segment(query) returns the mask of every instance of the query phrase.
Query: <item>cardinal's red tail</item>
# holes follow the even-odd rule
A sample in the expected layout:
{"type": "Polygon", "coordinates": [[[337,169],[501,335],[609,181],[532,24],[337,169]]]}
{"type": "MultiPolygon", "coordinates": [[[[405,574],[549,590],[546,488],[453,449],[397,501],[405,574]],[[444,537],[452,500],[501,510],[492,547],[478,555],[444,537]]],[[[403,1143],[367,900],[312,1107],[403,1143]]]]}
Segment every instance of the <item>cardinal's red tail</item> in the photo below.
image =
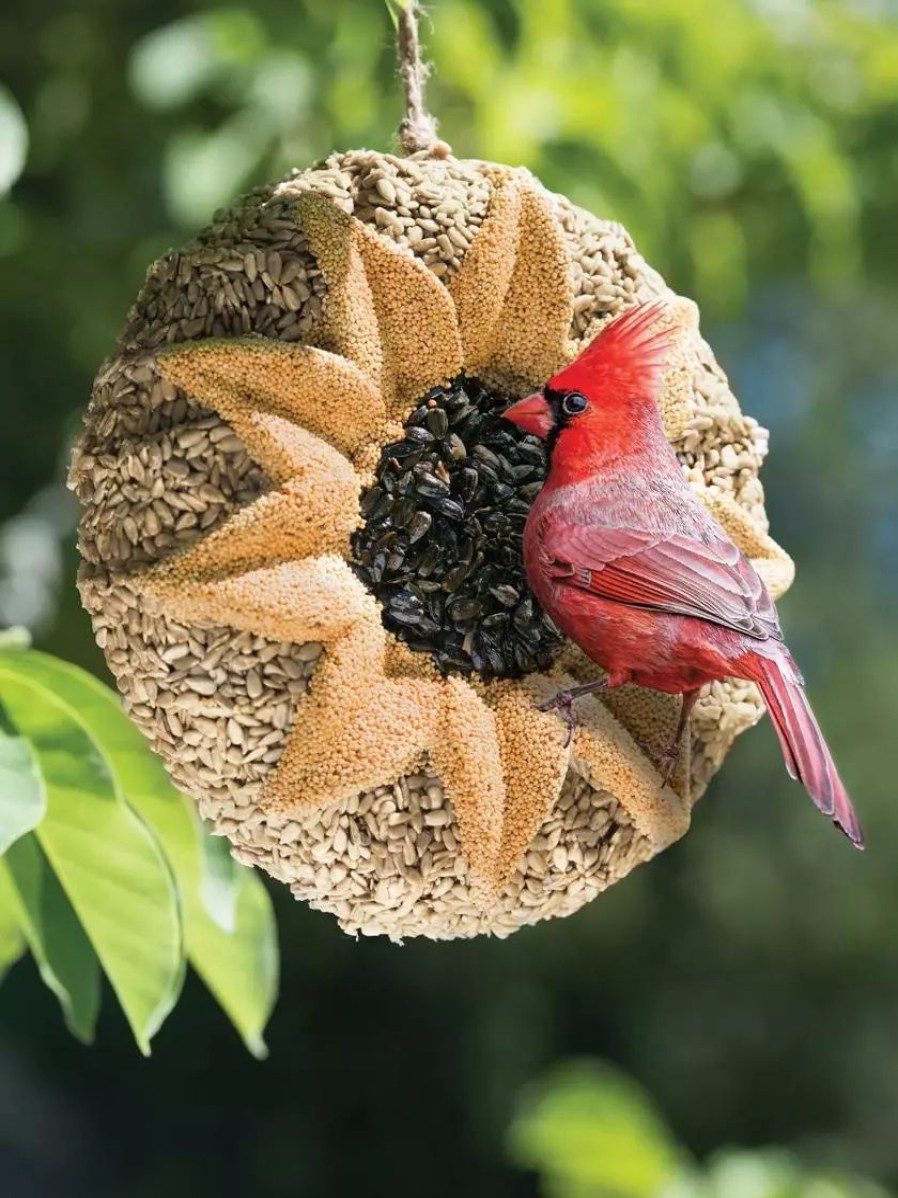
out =
{"type": "Polygon", "coordinates": [[[801,781],[818,808],[834,822],[858,848],[864,848],[864,837],[857,817],[807,698],[800,674],[788,654],[784,650],[781,657],[769,658],[753,653],[743,660],[752,678],[760,688],[780,742],[787,768],[791,776],[801,781]]]}

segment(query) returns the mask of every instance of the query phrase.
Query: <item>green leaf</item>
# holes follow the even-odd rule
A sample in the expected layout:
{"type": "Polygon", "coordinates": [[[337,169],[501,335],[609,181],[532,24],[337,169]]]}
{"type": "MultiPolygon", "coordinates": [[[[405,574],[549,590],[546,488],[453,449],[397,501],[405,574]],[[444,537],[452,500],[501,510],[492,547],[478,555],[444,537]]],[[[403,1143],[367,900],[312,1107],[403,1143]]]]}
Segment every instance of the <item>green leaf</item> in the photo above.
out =
{"type": "Polygon", "coordinates": [[[511,1156],[519,1165],[540,1170],[545,1175],[547,1193],[571,1195],[612,1195],[616,1198],[655,1198],[664,1186],[675,1179],[683,1163],[683,1154],[640,1087],[613,1067],[594,1061],[574,1061],[559,1067],[539,1089],[525,1100],[510,1130],[511,1156]]]}
{"type": "Polygon", "coordinates": [[[26,945],[19,924],[14,903],[9,890],[9,884],[0,861],[0,982],[8,970],[25,952],[26,945]]]}
{"type": "Polygon", "coordinates": [[[174,1005],[183,982],[184,956],[176,889],[169,868],[153,836],[124,802],[110,768],[96,745],[106,734],[89,705],[90,690],[82,683],[89,676],[39,653],[0,654],[0,696],[19,730],[30,739],[38,757],[47,788],[47,813],[36,834],[97,954],[124,1011],[141,1051],[148,1055],[150,1041],[174,1005]]]}
{"type": "Polygon", "coordinates": [[[28,131],[26,122],[21,110],[15,99],[7,89],[0,85],[0,195],[5,194],[17,180],[25,164],[28,146],[28,131]]]}
{"type": "Polygon", "coordinates": [[[275,919],[269,895],[259,877],[247,868],[239,866],[235,930],[227,935],[197,904],[187,903],[186,931],[189,960],[241,1035],[248,1050],[260,1060],[268,1054],[262,1035],[277,996],[279,981],[279,966],[275,919]]]}
{"type": "Polygon", "coordinates": [[[92,1043],[100,1001],[100,973],[99,962],[83,929],[57,878],[52,871],[34,835],[28,835],[19,840],[0,863],[0,878],[43,980],[60,1002],[67,1025],[72,1033],[84,1043],[92,1043]]]}
{"type": "Polygon", "coordinates": [[[149,751],[141,734],[125,715],[115,694],[96,679],[76,667],[36,652],[27,657],[29,673],[53,688],[63,700],[76,705],[95,742],[112,767],[123,795],[153,832],[174,871],[181,898],[185,942],[188,959],[218,1001],[252,1053],[260,1057],[266,1054],[262,1033],[271,1012],[278,990],[278,959],[275,922],[269,898],[262,882],[252,871],[231,861],[229,868],[220,858],[229,851],[227,844],[204,833],[194,806],[171,783],[160,760],[149,751]],[[221,925],[230,916],[234,929],[231,935],[221,925]],[[225,879],[230,868],[232,893],[227,896],[225,879]],[[213,859],[217,876],[212,879],[213,859]]]}
{"type": "Polygon", "coordinates": [[[236,924],[236,911],[240,873],[243,868],[232,857],[228,839],[205,832],[200,836],[201,856],[201,871],[200,896],[206,912],[222,930],[229,933],[234,931],[236,924]]]}
{"type": "Polygon", "coordinates": [[[203,863],[208,851],[200,841],[214,839],[203,830],[193,805],[175,790],[170,794],[145,788],[135,800],[135,805],[163,845],[177,877],[183,905],[184,930],[188,960],[223,1009],[251,1053],[260,1059],[268,1054],[262,1035],[278,992],[278,956],[275,921],[268,894],[260,879],[249,869],[234,863],[233,932],[225,931],[212,916],[203,900],[203,863]]]}
{"type": "Polygon", "coordinates": [[[409,0],[385,0],[388,14],[395,28],[398,23],[399,14],[407,7],[409,0]]]}
{"type": "Polygon", "coordinates": [[[177,878],[182,898],[187,959],[219,1003],[252,1054],[260,1059],[268,1054],[262,1035],[277,996],[279,971],[275,921],[270,899],[260,879],[249,869],[234,863],[233,932],[226,931],[212,915],[203,899],[203,864],[210,850],[200,840],[214,840],[202,827],[193,805],[180,794],[145,788],[134,803],[164,846],[177,878]]]}
{"type": "Polygon", "coordinates": [[[11,845],[40,822],[46,810],[46,791],[38,762],[27,740],[15,734],[5,719],[2,707],[0,707],[0,858],[11,845]]]}

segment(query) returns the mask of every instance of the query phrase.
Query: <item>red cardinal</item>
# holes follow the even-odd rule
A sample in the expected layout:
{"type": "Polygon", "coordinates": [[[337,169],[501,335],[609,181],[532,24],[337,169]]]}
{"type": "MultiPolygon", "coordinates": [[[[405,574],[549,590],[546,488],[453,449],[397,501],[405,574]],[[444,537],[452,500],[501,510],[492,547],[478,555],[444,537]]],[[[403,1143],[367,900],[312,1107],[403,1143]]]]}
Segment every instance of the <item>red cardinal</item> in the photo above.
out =
{"type": "Polygon", "coordinates": [[[546,440],[550,461],[546,482],[532,506],[523,534],[524,565],[533,592],[561,630],[607,672],[606,678],[561,692],[541,707],[558,710],[573,727],[572,700],[583,694],[631,683],[683,696],[676,738],[661,757],[666,778],[675,764],[688,716],[703,684],[735,676],[758,684],[775,726],[789,773],[803,783],[816,805],[859,847],[864,847],[860,825],[807,699],[801,675],[784,643],[774,603],[759,575],[691,489],[668,442],[656,402],[674,332],[655,328],[664,304],[642,304],[609,323],[574,362],[551,378],[540,391],[512,405],[504,415],[519,427],[546,440]]]}

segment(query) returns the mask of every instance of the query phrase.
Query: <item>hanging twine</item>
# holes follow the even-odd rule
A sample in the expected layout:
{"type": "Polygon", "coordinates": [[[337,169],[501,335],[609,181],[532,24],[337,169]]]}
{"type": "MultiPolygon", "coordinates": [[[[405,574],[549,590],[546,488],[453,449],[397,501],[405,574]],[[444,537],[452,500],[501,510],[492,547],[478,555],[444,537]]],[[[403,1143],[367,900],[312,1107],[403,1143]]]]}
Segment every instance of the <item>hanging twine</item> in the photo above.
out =
{"type": "Polygon", "coordinates": [[[430,69],[422,60],[418,32],[419,5],[416,0],[406,0],[397,14],[397,51],[404,90],[406,114],[398,127],[398,140],[402,153],[408,155],[423,153],[435,158],[445,158],[451,155],[451,147],[437,136],[437,121],[424,107],[424,84],[430,69]]]}

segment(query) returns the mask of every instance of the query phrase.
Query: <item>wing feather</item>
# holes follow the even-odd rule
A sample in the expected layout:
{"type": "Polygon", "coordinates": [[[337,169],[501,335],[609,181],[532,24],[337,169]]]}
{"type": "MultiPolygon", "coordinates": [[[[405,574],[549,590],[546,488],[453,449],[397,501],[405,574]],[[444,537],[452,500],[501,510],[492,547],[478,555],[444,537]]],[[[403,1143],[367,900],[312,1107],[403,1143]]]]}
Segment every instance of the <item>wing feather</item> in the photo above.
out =
{"type": "Polygon", "coordinates": [[[751,563],[725,535],[710,535],[707,541],[680,534],[597,525],[570,526],[559,522],[547,539],[553,550],[546,566],[550,575],[561,583],[574,586],[616,602],[706,620],[761,640],[782,638],[773,600],[751,563]]]}

